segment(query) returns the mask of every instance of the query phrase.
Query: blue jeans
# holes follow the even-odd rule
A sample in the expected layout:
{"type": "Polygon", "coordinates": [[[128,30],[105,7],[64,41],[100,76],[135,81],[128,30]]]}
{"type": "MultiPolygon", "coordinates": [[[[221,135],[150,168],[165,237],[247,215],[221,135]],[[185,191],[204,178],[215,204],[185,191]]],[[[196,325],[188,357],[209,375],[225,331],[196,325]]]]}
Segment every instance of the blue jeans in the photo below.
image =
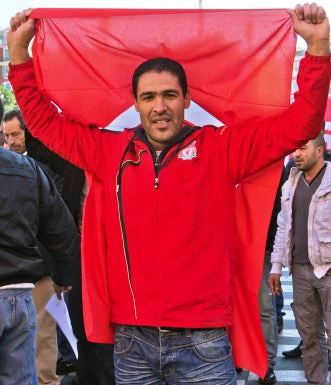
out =
{"type": "Polygon", "coordinates": [[[35,367],[35,339],[37,324],[35,309],[32,297],[32,293],[31,289],[1,289],[0,294],[0,385],[38,385],[35,367]]]}
{"type": "Polygon", "coordinates": [[[152,327],[141,327],[117,325],[115,331],[114,358],[116,384],[155,385],[201,384],[210,385],[237,385],[236,371],[233,363],[231,346],[228,340],[227,332],[224,328],[206,329],[175,329],[167,331],[152,327]]]}
{"type": "Polygon", "coordinates": [[[264,259],[263,272],[258,296],[259,300],[259,304],[260,318],[262,330],[266,346],[267,353],[268,359],[268,367],[274,368],[276,361],[278,345],[277,320],[276,316],[275,297],[271,295],[271,292],[268,283],[268,279],[271,268],[270,256],[270,252],[266,251],[264,259]]]}

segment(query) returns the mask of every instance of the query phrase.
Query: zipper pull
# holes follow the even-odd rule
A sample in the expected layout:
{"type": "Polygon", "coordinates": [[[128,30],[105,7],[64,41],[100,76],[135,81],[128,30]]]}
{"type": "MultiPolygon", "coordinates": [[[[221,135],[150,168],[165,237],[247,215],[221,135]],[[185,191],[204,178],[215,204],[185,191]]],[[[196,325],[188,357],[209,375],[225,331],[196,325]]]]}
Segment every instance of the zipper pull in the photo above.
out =
{"type": "Polygon", "coordinates": [[[157,167],[159,167],[160,166],[159,155],[156,155],[155,160],[154,166],[157,167]]]}
{"type": "Polygon", "coordinates": [[[159,178],[157,177],[156,176],[154,184],[154,188],[157,189],[159,184],[159,178]]]}

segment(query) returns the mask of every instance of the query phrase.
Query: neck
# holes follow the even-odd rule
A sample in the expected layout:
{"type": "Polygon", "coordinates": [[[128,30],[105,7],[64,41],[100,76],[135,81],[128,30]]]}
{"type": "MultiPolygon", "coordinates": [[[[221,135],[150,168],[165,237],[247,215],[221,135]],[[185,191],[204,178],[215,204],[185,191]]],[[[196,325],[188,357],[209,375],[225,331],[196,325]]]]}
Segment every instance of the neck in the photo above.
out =
{"type": "Polygon", "coordinates": [[[313,168],[309,170],[305,170],[303,173],[303,175],[306,181],[309,181],[315,178],[316,176],[324,166],[325,164],[324,160],[321,162],[320,162],[313,167],[313,168]]]}

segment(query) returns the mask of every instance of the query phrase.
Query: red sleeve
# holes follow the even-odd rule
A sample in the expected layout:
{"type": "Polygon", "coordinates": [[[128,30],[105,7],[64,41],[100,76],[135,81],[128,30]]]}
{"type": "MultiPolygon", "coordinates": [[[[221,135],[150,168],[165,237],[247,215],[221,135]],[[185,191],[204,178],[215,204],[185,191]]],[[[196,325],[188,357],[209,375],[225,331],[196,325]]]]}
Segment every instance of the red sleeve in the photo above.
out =
{"type": "Polygon", "coordinates": [[[37,84],[32,60],[25,63],[17,65],[13,65],[9,64],[10,69],[9,76],[17,101],[25,121],[31,134],[42,141],[45,145],[65,159],[88,172],[92,174],[98,174],[101,163],[100,148],[102,142],[100,138],[102,134],[98,128],[92,128],[74,121],[68,119],[58,111],[57,107],[45,96],[39,90],[37,84]]]}
{"type": "MultiPolygon", "coordinates": [[[[322,128],[328,97],[331,73],[330,56],[313,56],[307,53],[301,61],[297,81],[299,90],[295,94],[295,100],[286,113],[274,118],[251,121],[239,126],[234,126],[219,132],[221,155],[228,161],[229,173],[237,184],[245,178],[263,169],[272,163],[282,159],[287,155],[318,135],[322,128]]],[[[270,81],[269,87],[278,87],[270,81]]]]}

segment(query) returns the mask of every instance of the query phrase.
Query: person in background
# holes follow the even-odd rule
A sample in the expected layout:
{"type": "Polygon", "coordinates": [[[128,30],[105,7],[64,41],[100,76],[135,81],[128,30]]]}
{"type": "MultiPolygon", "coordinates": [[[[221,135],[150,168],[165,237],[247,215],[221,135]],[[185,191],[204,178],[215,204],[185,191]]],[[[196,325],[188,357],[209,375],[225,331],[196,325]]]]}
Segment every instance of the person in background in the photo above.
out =
{"type": "Polygon", "coordinates": [[[293,300],[292,307],[294,312],[296,325],[302,340],[301,350],[303,355],[304,371],[308,384],[326,385],[328,372],[328,352],[331,348],[331,249],[331,163],[324,161],[325,141],[321,132],[316,139],[311,140],[294,152],[295,167],[291,169],[290,177],[283,187],[282,192],[281,210],[278,216],[278,226],[271,260],[272,264],[269,280],[270,287],[274,295],[280,292],[279,283],[282,266],[288,267],[293,276],[293,300]],[[327,337],[322,329],[324,323],[327,337]]]}
{"type": "MultiPolygon", "coordinates": [[[[56,373],[56,366],[58,354],[56,328],[56,323],[53,317],[45,310],[45,306],[48,302],[54,293],[53,286],[50,274],[51,268],[50,256],[47,250],[41,246],[44,259],[44,270],[43,277],[35,283],[33,290],[33,297],[37,313],[38,327],[36,337],[36,366],[39,385],[58,385],[60,380],[56,373]]],[[[21,113],[17,108],[4,113],[2,128],[8,149],[17,153],[30,156],[26,148],[26,138],[28,134],[27,128],[21,113]]],[[[55,173],[44,163],[38,162],[39,165],[51,178],[55,184],[58,191],[61,191],[63,182],[61,177],[55,173]]]]}
{"type": "MultiPolygon", "coordinates": [[[[302,344],[302,340],[301,339],[297,346],[290,350],[284,351],[282,353],[283,356],[287,358],[298,358],[302,357],[302,352],[301,348],[302,344]]],[[[285,181],[289,178],[290,172],[293,167],[296,167],[294,157],[291,157],[287,163],[285,167],[284,177],[285,181]]],[[[325,161],[331,161],[331,154],[326,147],[323,156],[325,161]]],[[[323,337],[325,333],[324,326],[322,323],[321,328],[321,333],[323,337]]],[[[325,122],[324,120],[323,125],[321,131],[324,136],[325,130],[325,122]]],[[[330,356],[329,359],[329,365],[331,365],[330,362],[330,356]]],[[[278,297],[280,296],[276,296],[276,300],[278,297]]]]}
{"type": "Polygon", "coordinates": [[[1,166],[0,171],[0,224],[1,228],[0,237],[0,353],[0,385],[8,385],[9,378],[12,385],[38,385],[35,364],[35,354],[36,350],[35,339],[37,327],[37,321],[32,292],[35,283],[42,278],[44,271],[44,263],[43,250],[47,250],[49,254],[55,291],[61,299],[61,292],[67,292],[78,279],[74,266],[80,253],[79,237],[73,220],[51,179],[47,176],[33,159],[4,149],[0,147],[1,166]]]}

